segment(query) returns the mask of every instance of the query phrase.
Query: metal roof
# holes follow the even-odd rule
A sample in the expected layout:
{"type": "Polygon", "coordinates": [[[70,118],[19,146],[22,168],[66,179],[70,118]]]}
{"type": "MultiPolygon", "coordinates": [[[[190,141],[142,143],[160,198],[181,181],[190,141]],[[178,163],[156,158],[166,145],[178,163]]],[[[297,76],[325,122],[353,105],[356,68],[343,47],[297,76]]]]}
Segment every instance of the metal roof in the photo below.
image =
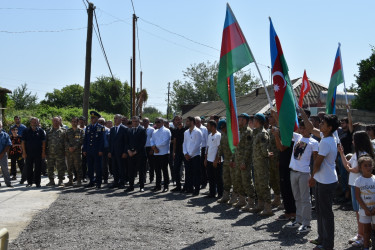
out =
{"type": "MultiPolygon", "coordinates": [[[[259,112],[263,113],[267,111],[269,108],[268,100],[265,91],[264,87],[260,87],[247,95],[236,98],[237,108],[238,114],[245,113],[251,115],[259,112]]],[[[198,105],[183,115],[184,119],[189,116],[204,116],[208,117],[212,115],[226,116],[225,105],[221,100],[217,101],[203,102],[198,105]]],[[[311,89],[308,94],[304,99],[304,107],[309,105],[306,104],[309,102],[311,107],[323,106],[319,99],[319,93],[324,90],[327,90],[327,88],[321,84],[315,81],[309,80],[311,87],[311,89]]],[[[302,78],[298,78],[291,81],[291,83],[295,92],[297,100],[298,101],[300,90],[301,88],[302,78]]],[[[272,85],[268,85],[267,88],[268,92],[273,103],[275,105],[274,93],[272,85]]]]}

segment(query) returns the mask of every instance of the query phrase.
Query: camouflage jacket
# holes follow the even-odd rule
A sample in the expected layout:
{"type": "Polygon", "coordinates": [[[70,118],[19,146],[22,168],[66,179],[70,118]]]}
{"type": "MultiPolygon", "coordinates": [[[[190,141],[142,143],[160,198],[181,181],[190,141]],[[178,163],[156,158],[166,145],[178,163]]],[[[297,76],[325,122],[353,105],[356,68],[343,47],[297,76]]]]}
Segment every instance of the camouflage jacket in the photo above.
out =
{"type": "Polygon", "coordinates": [[[219,156],[223,156],[224,160],[224,162],[229,162],[233,160],[232,158],[233,156],[232,151],[231,151],[229,146],[228,137],[226,133],[222,132],[221,135],[220,145],[218,150],[218,154],[219,156]]]}
{"type": "Polygon", "coordinates": [[[235,152],[235,159],[236,165],[246,164],[247,165],[251,164],[252,160],[252,147],[253,133],[252,129],[248,127],[243,127],[245,128],[240,128],[240,140],[235,152]]]}
{"type": "Polygon", "coordinates": [[[63,154],[64,156],[65,146],[65,136],[66,130],[62,128],[61,128],[56,129],[52,128],[46,131],[46,154],[49,155],[63,154]]]}
{"type": "Polygon", "coordinates": [[[267,131],[263,128],[257,128],[253,130],[253,145],[252,143],[253,149],[252,147],[253,157],[254,161],[258,159],[262,159],[267,158],[269,157],[268,152],[269,154],[268,146],[269,148],[269,135],[267,131]]]}
{"type": "Polygon", "coordinates": [[[66,132],[65,137],[65,151],[68,152],[69,152],[69,147],[73,147],[75,148],[75,152],[80,153],[81,153],[81,148],[83,144],[84,136],[84,130],[79,128],[78,127],[75,131],[73,128],[69,128],[66,132]]]}
{"type": "Polygon", "coordinates": [[[279,157],[280,152],[276,145],[276,140],[274,135],[273,135],[271,130],[274,128],[271,128],[266,131],[269,133],[269,139],[270,137],[269,144],[269,150],[271,153],[272,151],[275,159],[276,159],[280,158],[279,157]]]}

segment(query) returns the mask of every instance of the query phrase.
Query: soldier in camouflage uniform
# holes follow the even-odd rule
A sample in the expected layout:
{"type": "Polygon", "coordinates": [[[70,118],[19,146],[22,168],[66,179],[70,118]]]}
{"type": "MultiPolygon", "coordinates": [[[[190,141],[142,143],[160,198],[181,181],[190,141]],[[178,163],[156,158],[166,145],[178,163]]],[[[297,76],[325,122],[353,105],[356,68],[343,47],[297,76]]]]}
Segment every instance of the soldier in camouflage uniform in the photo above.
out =
{"type": "Polygon", "coordinates": [[[52,120],[52,128],[46,132],[46,156],[47,160],[48,176],[50,181],[46,186],[55,186],[54,177],[54,172],[55,168],[57,169],[59,182],[58,183],[59,186],[62,186],[65,173],[66,166],[65,161],[65,130],[60,127],[60,121],[58,117],[54,117],[52,120]]]}
{"type": "Polygon", "coordinates": [[[64,185],[67,186],[73,186],[73,170],[76,174],[77,186],[82,186],[82,171],[81,154],[81,150],[84,138],[84,130],[78,127],[78,117],[73,117],[71,121],[72,127],[67,130],[65,137],[65,149],[67,160],[69,182],[64,185]]]}
{"type": "MultiPolygon", "coordinates": [[[[222,156],[223,158],[223,174],[224,190],[223,197],[217,201],[220,203],[226,203],[231,200],[229,196],[232,185],[235,181],[235,175],[236,171],[232,164],[233,160],[233,156],[232,152],[229,147],[228,139],[227,134],[226,121],[224,120],[220,120],[218,124],[218,129],[220,130],[221,134],[221,138],[220,145],[218,151],[218,156],[222,156]]],[[[233,190],[232,198],[236,197],[233,190]]]]}
{"type": "Polygon", "coordinates": [[[245,113],[238,116],[238,121],[240,133],[240,140],[235,152],[235,157],[236,176],[234,184],[236,190],[238,188],[239,199],[237,203],[233,204],[234,207],[238,208],[242,207],[242,211],[250,211],[250,209],[254,207],[254,200],[255,196],[254,187],[252,181],[251,167],[252,157],[252,140],[253,134],[252,129],[248,127],[249,115],[245,113]],[[246,204],[246,195],[248,199],[246,204]]]}
{"type": "Polygon", "coordinates": [[[272,203],[272,207],[277,207],[281,204],[280,195],[280,181],[278,163],[279,165],[279,154],[280,152],[276,146],[275,136],[274,136],[272,132],[276,127],[276,121],[272,115],[268,115],[269,123],[270,126],[267,131],[268,132],[270,137],[269,148],[270,155],[269,160],[270,171],[269,184],[272,189],[274,193],[274,199],[272,203]]]}
{"type": "Polygon", "coordinates": [[[269,145],[269,136],[268,132],[264,129],[265,117],[263,114],[257,113],[254,117],[254,125],[252,146],[253,156],[254,176],[255,188],[257,193],[258,199],[258,203],[256,207],[249,211],[255,213],[261,212],[260,215],[265,216],[273,215],[271,207],[271,197],[269,185],[269,153],[268,149],[269,145]]]}

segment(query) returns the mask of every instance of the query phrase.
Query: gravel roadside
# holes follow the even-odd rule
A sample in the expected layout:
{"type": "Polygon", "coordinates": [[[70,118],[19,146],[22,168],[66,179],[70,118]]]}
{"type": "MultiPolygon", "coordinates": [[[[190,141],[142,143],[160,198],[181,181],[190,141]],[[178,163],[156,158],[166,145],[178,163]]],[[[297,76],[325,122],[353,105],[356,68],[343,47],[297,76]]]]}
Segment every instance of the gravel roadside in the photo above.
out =
{"type": "MultiPolygon", "coordinates": [[[[123,190],[102,188],[102,190],[78,188],[65,188],[54,203],[48,208],[38,213],[17,239],[10,244],[9,249],[203,249],[207,248],[216,249],[312,249],[313,245],[307,241],[316,238],[316,220],[312,220],[312,231],[307,234],[296,234],[294,229],[282,228],[287,223],[274,220],[283,212],[276,210],[274,216],[266,218],[251,214],[242,212],[227,205],[218,204],[214,199],[205,198],[202,194],[196,197],[178,193],[155,193],[151,191],[152,185],[146,185],[146,190],[143,194],[137,190],[126,195],[123,190]]],[[[341,207],[335,204],[334,209],[336,226],[335,243],[335,249],[350,249],[347,240],[356,234],[356,227],[355,216],[349,207],[341,207]]]]}

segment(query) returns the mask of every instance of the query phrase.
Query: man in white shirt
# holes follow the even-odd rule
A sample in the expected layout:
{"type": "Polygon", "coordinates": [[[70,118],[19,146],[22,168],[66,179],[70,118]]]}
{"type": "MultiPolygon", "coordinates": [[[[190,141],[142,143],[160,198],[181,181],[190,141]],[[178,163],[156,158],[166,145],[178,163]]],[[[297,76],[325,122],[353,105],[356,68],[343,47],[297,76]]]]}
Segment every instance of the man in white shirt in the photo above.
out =
{"type": "Polygon", "coordinates": [[[157,118],[155,122],[157,129],[153,132],[151,140],[150,140],[152,148],[154,152],[155,160],[156,184],[156,185],[153,191],[161,191],[161,175],[163,171],[164,187],[163,192],[167,192],[168,190],[169,181],[168,164],[170,149],[170,144],[171,134],[170,130],[164,127],[164,118],[157,118]]]}
{"type": "Polygon", "coordinates": [[[217,125],[214,120],[210,120],[207,124],[207,127],[210,133],[208,136],[206,151],[205,160],[205,165],[207,172],[209,183],[209,193],[208,198],[215,198],[217,193],[220,199],[223,195],[223,169],[220,157],[218,154],[218,149],[220,145],[221,137],[221,133],[217,131],[217,125]]]}
{"type": "Polygon", "coordinates": [[[201,188],[199,189],[205,189],[207,185],[208,179],[207,172],[206,168],[204,164],[204,156],[206,152],[206,148],[208,135],[208,131],[206,127],[202,124],[202,121],[200,117],[196,115],[195,120],[195,124],[198,129],[202,132],[202,136],[201,153],[201,160],[200,164],[201,174],[201,188]]]}
{"type": "Polygon", "coordinates": [[[152,135],[155,129],[151,126],[148,124],[150,123],[149,118],[145,117],[143,120],[143,125],[146,130],[146,135],[147,135],[145,147],[146,151],[146,155],[148,163],[149,176],[149,180],[151,184],[152,183],[154,179],[155,169],[155,164],[154,153],[151,147],[151,141],[152,135]]]}
{"type": "Polygon", "coordinates": [[[298,133],[293,133],[294,145],[290,163],[290,175],[291,185],[296,207],[296,219],[285,226],[289,228],[298,228],[296,232],[302,233],[309,232],[311,229],[310,223],[311,219],[311,213],[310,190],[307,184],[310,178],[310,172],[311,155],[315,159],[318,153],[318,142],[314,139],[310,137],[310,133],[306,129],[303,121],[299,121],[299,126],[298,133]]]}
{"type": "Polygon", "coordinates": [[[187,193],[191,193],[195,196],[199,195],[200,187],[200,163],[201,153],[202,133],[200,129],[195,126],[195,117],[188,116],[186,121],[186,125],[190,128],[184,132],[183,152],[185,159],[185,183],[183,191],[187,193]]]}

